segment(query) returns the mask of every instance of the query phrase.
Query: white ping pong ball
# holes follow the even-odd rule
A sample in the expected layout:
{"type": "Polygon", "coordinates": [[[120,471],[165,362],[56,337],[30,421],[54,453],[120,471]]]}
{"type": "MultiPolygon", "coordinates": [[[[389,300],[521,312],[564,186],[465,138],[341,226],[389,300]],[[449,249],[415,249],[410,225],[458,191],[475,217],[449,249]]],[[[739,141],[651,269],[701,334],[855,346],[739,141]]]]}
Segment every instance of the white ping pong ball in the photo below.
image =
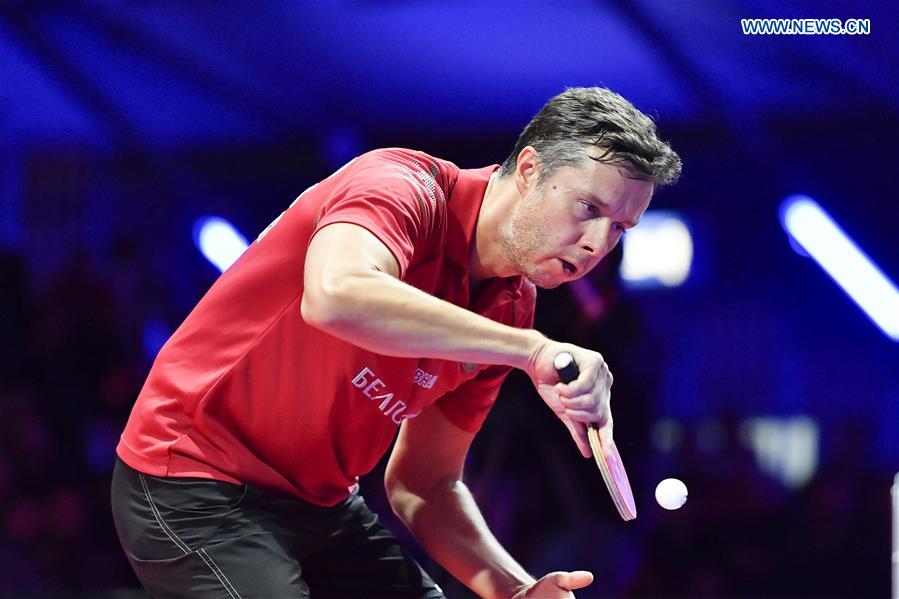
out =
{"type": "Polygon", "coordinates": [[[657,486],[655,490],[655,497],[660,506],[668,510],[676,510],[683,506],[687,500],[688,492],[687,488],[683,482],[675,478],[668,478],[661,481],[657,486]]]}

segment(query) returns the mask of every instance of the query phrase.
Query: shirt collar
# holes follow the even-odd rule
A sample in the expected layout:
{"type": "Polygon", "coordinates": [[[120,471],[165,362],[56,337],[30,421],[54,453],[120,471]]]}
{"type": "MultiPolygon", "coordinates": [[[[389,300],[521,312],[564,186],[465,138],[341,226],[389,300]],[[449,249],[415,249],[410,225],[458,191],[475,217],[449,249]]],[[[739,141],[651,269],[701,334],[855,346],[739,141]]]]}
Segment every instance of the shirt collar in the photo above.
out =
{"type": "MultiPolygon", "coordinates": [[[[475,236],[476,227],[480,210],[491,174],[498,169],[499,164],[477,169],[461,169],[456,183],[448,200],[447,218],[446,255],[464,274],[464,281],[467,293],[469,279],[468,275],[470,252],[475,236]]],[[[499,293],[504,290],[509,293],[499,301],[516,300],[521,297],[524,279],[521,275],[502,279],[495,279],[490,286],[492,292],[499,293]]]]}

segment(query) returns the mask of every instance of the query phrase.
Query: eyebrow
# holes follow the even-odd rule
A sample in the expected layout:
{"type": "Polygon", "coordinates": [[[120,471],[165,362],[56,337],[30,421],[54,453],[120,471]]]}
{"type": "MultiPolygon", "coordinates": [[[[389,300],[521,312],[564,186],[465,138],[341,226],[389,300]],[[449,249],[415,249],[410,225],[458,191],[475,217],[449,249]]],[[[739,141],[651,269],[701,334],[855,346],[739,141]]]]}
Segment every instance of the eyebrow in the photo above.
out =
{"type": "MultiPolygon", "coordinates": [[[[608,209],[608,204],[597,197],[591,193],[585,193],[584,195],[594,203],[603,208],[608,209]]],[[[631,221],[621,221],[621,224],[627,225],[629,229],[635,227],[639,224],[640,220],[639,219],[635,222],[631,221]]]]}

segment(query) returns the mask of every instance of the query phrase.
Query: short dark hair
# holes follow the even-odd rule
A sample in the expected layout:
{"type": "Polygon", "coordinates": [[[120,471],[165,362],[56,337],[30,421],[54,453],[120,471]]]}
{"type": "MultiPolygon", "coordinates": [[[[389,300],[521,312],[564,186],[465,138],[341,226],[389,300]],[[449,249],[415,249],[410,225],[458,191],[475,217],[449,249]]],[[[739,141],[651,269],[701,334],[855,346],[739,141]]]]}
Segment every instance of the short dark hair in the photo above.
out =
{"type": "Polygon", "coordinates": [[[522,149],[530,145],[536,150],[540,167],[539,181],[544,181],[561,166],[578,164],[586,157],[608,164],[621,164],[630,166],[643,178],[650,180],[658,187],[674,183],[680,175],[682,167],[681,159],[666,142],[659,139],[654,121],[617,93],[602,87],[574,87],[566,90],[548,101],[521,133],[512,152],[501,165],[500,176],[504,177],[514,172],[518,156],[522,149]],[[604,150],[598,158],[589,155],[586,151],[590,146],[604,150]]]}

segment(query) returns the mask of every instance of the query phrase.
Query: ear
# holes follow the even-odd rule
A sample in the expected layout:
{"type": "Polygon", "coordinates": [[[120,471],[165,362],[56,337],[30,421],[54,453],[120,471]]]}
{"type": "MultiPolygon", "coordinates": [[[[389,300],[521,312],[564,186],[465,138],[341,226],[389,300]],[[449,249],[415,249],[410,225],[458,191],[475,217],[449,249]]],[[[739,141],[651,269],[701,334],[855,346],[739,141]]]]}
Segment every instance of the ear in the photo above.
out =
{"type": "Polygon", "coordinates": [[[530,187],[536,185],[537,179],[539,172],[539,162],[537,152],[532,146],[528,145],[521,150],[517,158],[515,173],[515,184],[520,195],[524,196],[530,187]]]}

